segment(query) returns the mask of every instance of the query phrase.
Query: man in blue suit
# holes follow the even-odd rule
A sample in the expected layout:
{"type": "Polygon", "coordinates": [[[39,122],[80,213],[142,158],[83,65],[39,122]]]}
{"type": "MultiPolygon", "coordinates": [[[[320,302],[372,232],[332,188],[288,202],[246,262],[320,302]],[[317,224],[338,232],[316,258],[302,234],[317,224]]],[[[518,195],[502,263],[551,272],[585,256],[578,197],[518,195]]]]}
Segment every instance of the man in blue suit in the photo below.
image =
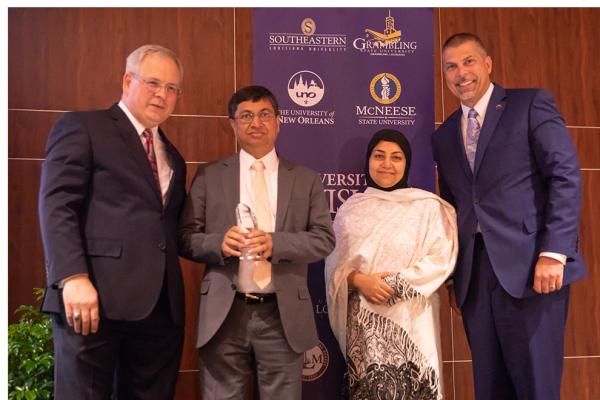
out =
{"type": "Polygon", "coordinates": [[[480,39],[471,33],[460,33],[449,37],[442,49],[443,66],[447,87],[461,100],[461,107],[448,118],[432,137],[434,156],[438,169],[440,193],[457,209],[460,248],[453,284],[449,286],[451,304],[462,316],[472,353],[476,398],[481,399],[559,399],[563,357],[563,345],[570,283],[585,276],[585,267],[578,251],[578,224],[580,208],[580,175],[576,152],[568,131],[551,95],[541,89],[505,89],[490,81],[492,61],[480,39]]]}

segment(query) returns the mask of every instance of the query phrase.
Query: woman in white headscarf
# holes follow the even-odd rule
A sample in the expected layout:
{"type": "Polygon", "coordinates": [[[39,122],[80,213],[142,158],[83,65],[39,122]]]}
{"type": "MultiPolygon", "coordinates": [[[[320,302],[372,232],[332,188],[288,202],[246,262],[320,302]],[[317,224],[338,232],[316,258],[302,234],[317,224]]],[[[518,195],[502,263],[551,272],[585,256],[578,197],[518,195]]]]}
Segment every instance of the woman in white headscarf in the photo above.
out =
{"type": "Polygon", "coordinates": [[[439,297],[436,291],[452,273],[456,261],[458,244],[455,212],[452,206],[437,196],[427,191],[408,187],[408,174],[411,158],[411,150],[407,139],[398,131],[386,129],[375,133],[368,146],[366,167],[367,189],[350,197],[339,209],[335,218],[336,248],[326,261],[326,280],[329,320],[348,365],[347,380],[351,399],[418,399],[429,400],[442,398],[439,313],[439,297]]]}

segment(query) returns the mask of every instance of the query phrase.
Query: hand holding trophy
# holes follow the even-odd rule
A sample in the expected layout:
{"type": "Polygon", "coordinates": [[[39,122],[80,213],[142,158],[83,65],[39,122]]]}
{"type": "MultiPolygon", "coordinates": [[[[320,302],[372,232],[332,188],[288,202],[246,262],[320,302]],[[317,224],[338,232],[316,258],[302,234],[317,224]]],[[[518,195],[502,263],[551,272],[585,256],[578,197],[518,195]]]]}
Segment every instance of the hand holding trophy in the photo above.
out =
{"type": "MultiPolygon", "coordinates": [[[[249,205],[241,203],[236,206],[236,213],[237,225],[240,227],[244,234],[248,233],[252,229],[259,227],[257,221],[255,214],[249,205]]],[[[253,260],[257,258],[257,254],[248,254],[250,248],[244,247],[240,249],[241,255],[239,260],[253,260]]]]}

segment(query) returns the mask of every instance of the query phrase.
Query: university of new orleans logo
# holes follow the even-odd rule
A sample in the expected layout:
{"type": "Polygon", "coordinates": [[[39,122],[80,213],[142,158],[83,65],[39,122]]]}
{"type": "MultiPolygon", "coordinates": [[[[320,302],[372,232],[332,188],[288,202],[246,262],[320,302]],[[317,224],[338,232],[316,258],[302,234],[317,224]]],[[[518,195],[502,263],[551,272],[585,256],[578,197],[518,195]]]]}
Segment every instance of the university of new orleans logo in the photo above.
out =
{"type": "Polygon", "coordinates": [[[302,70],[293,74],[290,78],[287,85],[287,92],[290,99],[301,108],[284,109],[280,109],[280,123],[285,124],[314,125],[335,125],[335,110],[311,109],[322,101],[325,95],[325,84],[322,78],[315,72],[307,70],[302,70]]]}
{"type": "Polygon", "coordinates": [[[325,345],[320,340],[317,345],[304,353],[302,380],[307,382],[309,381],[313,381],[319,378],[324,374],[328,367],[330,358],[329,353],[325,345]]]}
{"type": "Polygon", "coordinates": [[[402,31],[395,28],[395,19],[388,10],[388,15],[385,19],[385,28],[382,32],[369,28],[365,28],[365,37],[360,37],[353,40],[353,47],[361,52],[374,56],[403,56],[414,53],[418,46],[416,41],[410,41],[402,40],[402,31]]]}
{"type": "Polygon", "coordinates": [[[268,45],[270,51],[302,52],[306,51],[313,52],[327,53],[338,52],[346,52],[347,38],[345,34],[335,33],[316,33],[317,29],[317,23],[311,18],[304,18],[300,24],[300,33],[290,32],[268,32],[268,45]]]}
{"type": "Polygon", "coordinates": [[[369,90],[371,98],[381,105],[355,105],[356,114],[359,125],[385,125],[408,126],[413,126],[416,120],[417,114],[415,106],[407,105],[393,105],[400,97],[402,91],[400,81],[394,74],[387,72],[383,72],[375,75],[371,80],[369,90]]]}
{"type": "Polygon", "coordinates": [[[322,79],[315,73],[311,71],[299,71],[291,77],[288,83],[288,95],[295,103],[303,107],[311,107],[319,103],[323,97],[325,92],[322,79]]]}

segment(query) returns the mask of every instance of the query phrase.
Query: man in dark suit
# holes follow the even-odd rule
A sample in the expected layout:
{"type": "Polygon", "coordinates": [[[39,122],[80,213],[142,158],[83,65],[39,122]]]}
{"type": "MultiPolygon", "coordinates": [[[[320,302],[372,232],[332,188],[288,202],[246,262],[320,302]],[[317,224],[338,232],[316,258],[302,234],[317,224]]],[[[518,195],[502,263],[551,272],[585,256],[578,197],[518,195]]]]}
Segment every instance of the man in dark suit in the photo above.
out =
{"type": "Polygon", "coordinates": [[[453,287],[449,287],[451,303],[460,307],[472,354],[476,395],[478,399],[559,399],[563,357],[563,341],[568,305],[569,284],[585,275],[585,268],[577,244],[580,203],[580,175],[576,152],[568,131],[551,95],[541,89],[505,89],[490,81],[492,61],[480,39],[471,33],[460,33],[449,38],[442,48],[443,68],[447,86],[461,101],[461,108],[451,115],[433,135],[432,141],[442,197],[456,207],[459,232],[459,252],[453,287]]]}
{"type": "Polygon", "coordinates": [[[181,92],[183,69],[175,53],[161,46],[145,45],[128,55],[122,86],[122,100],[107,110],[65,113],[55,124],[49,136],[42,170],[39,206],[41,228],[46,260],[47,288],[42,310],[53,314],[53,331],[55,351],[55,398],[76,400],[109,399],[112,395],[119,399],[170,399],[173,395],[183,342],[184,302],[182,277],[179,264],[176,237],[178,219],[185,196],[186,167],[183,159],[158,126],[170,116],[181,92]]]}
{"type": "Polygon", "coordinates": [[[300,399],[303,352],[318,344],[312,305],[307,286],[307,264],[323,259],[333,250],[335,241],[329,212],[319,175],[314,171],[292,163],[278,156],[275,150],[275,142],[279,132],[278,105],[272,93],[264,87],[250,86],[241,89],[232,96],[229,103],[230,124],[242,149],[239,154],[209,164],[199,170],[193,182],[182,215],[180,230],[180,245],[183,256],[206,264],[206,273],[200,289],[201,293],[197,344],[201,360],[202,399],[240,399],[244,394],[255,364],[261,399],[300,399]],[[258,227],[247,231],[236,224],[236,205],[243,203],[255,211],[258,227]],[[242,250],[256,256],[256,260],[240,259],[242,250]]]}

